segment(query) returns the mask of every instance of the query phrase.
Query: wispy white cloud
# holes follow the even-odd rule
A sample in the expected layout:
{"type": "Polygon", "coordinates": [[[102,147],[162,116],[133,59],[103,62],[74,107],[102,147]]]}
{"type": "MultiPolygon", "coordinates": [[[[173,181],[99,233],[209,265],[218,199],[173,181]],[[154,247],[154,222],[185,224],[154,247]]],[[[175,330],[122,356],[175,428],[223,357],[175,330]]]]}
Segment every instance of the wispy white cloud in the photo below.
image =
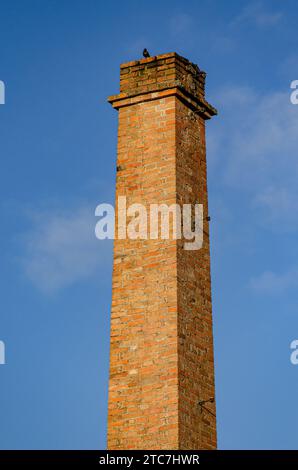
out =
{"type": "Polygon", "coordinates": [[[271,223],[276,225],[280,224],[280,229],[281,231],[285,228],[283,222],[287,220],[287,228],[293,227],[297,227],[297,217],[296,217],[298,206],[298,188],[290,188],[279,186],[267,186],[264,190],[257,194],[254,200],[254,206],[261,209],[265,216],[265,223],[271,223]]]}
{"type": "Polygon", "coordinates": [[[298,209],[298,193],[297,189],[298,169],[297,149],[298,145],[298,107],[291,104],[290,99],[290,89],[282,92],[266,92],[262,94],[249,87],[232,86],[218,91],[217,103],[222,119],[208,131],[208,142],[213,143],[208,147],[211,160],[225,183],[230,186],[246,192],[250,197],[253,209],[261,209],[270,221],[292,221],[291,212],[298,209]]]}
{"type": "Polygon", "coordinates": [[[289,289],[298,287],[298,268],[294,268],[290,270],[281,274],[278,274],[271,271],[265,271],[259,276],[252,278],[249,284],[250,288],[259,293],[274,294],[281,294],[289,289]]]}
{"type": "Polygon", "coordinates": [[[22,239],[24,254],[20,260],[25,274],[35,287],[45,293],[49,293],[74,284],[91,276],[100,268],[104,266],[110,251],[107,247],[107,241],[100,241],[95,238],[94,229],[96,221],[94,214],[94,209],[91,205],[80,207],[68,212],[50,211],[37,212],[30,215],[31,227],[22,239]]]}
{"type": "Polygon", "coordinates": [[[283,16],[282,12],[278,11],[269,11],[265,6],[263,2],[251,2],[242,9],[238,16],[233,19],[231,24],[232,26],[245,23],[246,22],[250,22],[254,23],[259,27],[269,27],[274,26],[279,23],[283,16]]]}

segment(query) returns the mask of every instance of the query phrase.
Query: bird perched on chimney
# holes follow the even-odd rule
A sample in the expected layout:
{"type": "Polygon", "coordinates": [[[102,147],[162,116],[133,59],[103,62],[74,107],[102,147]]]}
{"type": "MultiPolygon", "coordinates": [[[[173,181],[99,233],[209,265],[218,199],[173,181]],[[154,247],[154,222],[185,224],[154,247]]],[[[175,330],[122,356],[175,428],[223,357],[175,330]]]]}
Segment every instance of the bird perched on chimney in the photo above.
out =
{"type": "Polygon", "coordinates": [[[150,56],[150,55],[147,49],[145,48],[143,51],[143,57],[145,58],[149,58],[150,56]]]}

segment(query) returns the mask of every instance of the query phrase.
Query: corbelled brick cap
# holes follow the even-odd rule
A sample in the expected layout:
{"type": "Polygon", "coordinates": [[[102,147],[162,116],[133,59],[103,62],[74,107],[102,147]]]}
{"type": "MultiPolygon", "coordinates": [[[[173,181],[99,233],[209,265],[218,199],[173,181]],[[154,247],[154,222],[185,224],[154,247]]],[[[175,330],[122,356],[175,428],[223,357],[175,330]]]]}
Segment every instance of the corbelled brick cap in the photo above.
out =
{"type": "Polygon", "coordinates": [[[108,97],[108,101],[117,109],[121,107],[141,102],[175,95],[182,101],[186,102],[190,107],[205,119],[207,119],[217,114],[217,110],[208,103],[205,99],[205,81],[206,73],[200,70],[197,65],[192,63],[186,59],[174,52],[125,63],[120,66],[120,94],[108,97]]]}

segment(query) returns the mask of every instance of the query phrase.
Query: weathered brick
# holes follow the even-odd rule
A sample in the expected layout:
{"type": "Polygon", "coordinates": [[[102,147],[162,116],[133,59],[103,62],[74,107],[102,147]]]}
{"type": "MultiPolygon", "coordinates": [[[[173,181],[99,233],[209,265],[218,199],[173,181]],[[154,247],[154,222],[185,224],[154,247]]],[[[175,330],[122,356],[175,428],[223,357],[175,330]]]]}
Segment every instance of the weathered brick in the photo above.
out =
{"type": "MultiPolygon", "coordinates": [[[[214,397],[214,375],[209,242],[209,221],[204,219],[204,245],[199,251],[185,251],[182,240],[147,239],[143,240],[116,239],[114,245],[108,424],[108,449],[211,449],[216,447],[215,403],[205,404],[211,413],[199,407],[198,402],[214,397]]],[[[195,65],[174,53],[170,53],[121,65],[120,94],[108,99],[119,112],[118,150],[116,190],[116,234],[118,225],[117,200],[118,196],[126,196],[128,206],[134,203],[150,204],[203,203],[204,215],[208,216],[207,177],[204,122],[217,112],[206,102],[204,94],[205,74],[195,65]]]]}

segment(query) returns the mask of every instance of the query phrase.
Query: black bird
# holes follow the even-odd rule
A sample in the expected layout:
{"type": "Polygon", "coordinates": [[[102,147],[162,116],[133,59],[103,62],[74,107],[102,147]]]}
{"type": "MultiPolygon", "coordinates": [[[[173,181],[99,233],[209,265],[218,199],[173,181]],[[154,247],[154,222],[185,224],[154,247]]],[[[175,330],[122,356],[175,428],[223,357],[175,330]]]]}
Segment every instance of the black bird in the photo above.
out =
{"type": "Polygon", "coordinates": [[[149,58],[150,56],[150,55],[147,49],[145,48],[143,51],[143,57],[145,58],[149,58]]]}

